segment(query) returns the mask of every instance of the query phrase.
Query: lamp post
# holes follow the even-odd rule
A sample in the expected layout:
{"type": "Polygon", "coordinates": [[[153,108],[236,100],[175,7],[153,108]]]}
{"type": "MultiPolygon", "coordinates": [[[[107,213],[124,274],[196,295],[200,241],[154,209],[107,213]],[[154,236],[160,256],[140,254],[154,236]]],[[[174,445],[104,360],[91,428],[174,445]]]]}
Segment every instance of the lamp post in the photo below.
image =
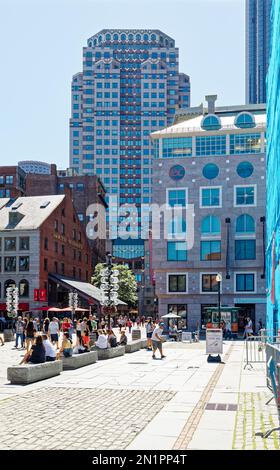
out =
{"type": "Polygon", "coordinates": [[[119,277],[119,271],[113,267],[112,259],[112,255],[108,252],[106,255],[106,262],[105,266],[101,270],[101,287],[100,285],[101,293],[101,302],[100,302],[104,309],[104,313],[108,315],[108,324],[109,330],[111,327],[111,313],[115,312],[116,306],[118,303],[119,277]]]}
{"type": "Polygon", "coordinates": [[[69,307],[71,307],[71,316],[72,324],[74,319],[74,314],[75,310],[78,306],[78,293],[75,291],[71,291],[70,293],[69,291],[68,297],[69,307]]]}
{"type": "Polygon", "coordinates": [[[218,284],[218,328],[220,328],[221,322],[221,290],[222,274],[220,273],[218,273],[216,277],[216,280],[218,284]]]}

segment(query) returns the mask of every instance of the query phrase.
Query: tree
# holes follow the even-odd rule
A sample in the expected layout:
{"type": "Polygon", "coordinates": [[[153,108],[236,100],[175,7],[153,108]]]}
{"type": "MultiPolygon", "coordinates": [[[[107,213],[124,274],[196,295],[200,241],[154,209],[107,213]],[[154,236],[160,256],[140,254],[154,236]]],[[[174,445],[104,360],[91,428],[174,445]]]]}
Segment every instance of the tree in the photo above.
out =
{"type": "MultiPolygon", "coordinates": [[[[119,270],[119,288],[118,295],[119,299],[128,304],[129,307],[135,306],[137,301],[137,283],[135,277],[133,273],[127,266],[118,264],[114,264],[113,267],[119,270]]],[[[100,288],[101,282],[101,269],[105,267],[106,264],[98,263],[95,268],[94,274],[91,281],[94,286],[100,288]]]]}

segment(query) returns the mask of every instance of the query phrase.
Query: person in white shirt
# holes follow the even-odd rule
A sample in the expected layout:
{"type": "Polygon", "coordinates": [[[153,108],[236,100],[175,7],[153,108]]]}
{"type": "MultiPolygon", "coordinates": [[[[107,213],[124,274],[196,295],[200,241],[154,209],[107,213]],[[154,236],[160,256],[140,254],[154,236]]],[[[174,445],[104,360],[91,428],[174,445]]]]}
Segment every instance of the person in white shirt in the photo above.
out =
{"type": "Polygon", "coordinates": [[[45,334],[43,334],[43,344],[45,348],[46,354],[46,362],[56,361],[56,350],[49,340],[47,335],[45,334]]]}
{"type": "Polygon", "coordinates": [[[161,359],[165,358],[167,356],[163,355],[162,346],[163,338],[162,340],[162,335],[164,328],[164,323],[161,323],[153,330],[152,339],[153,354],[152,357],[153,359],[157,359],[156,358],[155,354],[157,350],[158,349],[161,355],[161,359]]]}
{"type": "Polygon", "coordinates": [[[109,347],[108,338],[104,331],[103,330],[99,330],[98,333],[98,338],[96,342],[95,341],[95,346],[100,349],[107,349],[109,347]]]}
{"type": "Polygon", "coordinates": [[[59,325],[57,318],[54,317],[50,323],[49,325],[49,329],[51,340],[51,341],[54,345],[55,342],[57,349],[58,347],[59,334],[60,330],[59,325]]]}

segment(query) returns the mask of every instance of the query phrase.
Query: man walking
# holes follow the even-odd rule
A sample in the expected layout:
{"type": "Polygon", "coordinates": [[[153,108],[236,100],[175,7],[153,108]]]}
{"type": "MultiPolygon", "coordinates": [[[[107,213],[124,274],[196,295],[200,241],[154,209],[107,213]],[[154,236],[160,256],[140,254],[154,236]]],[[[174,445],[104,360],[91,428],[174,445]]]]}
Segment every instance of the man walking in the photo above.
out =
{"type": "Polygon", "coordinates": [[[153,330],[152,339],[153,354],[152,357],[153,359],[157,359],[156,358],[155,354],[157,350],[158,349],[161,355],[161,359],[165,358],[166,356],[163,355],[162,346],[162,344],[163,340],[162,335],[164,328],[164,323],[159,323],[159,325],[153,330]]]}
{"type": "Polygon", "coordinates": [[[50,323],[49,326],[49,330],[52,344],[55,344],[57,349],[58,349],[58,345],[60,329],[58,321],[58,319],[54,317],[50,323]]]}
{"type": "Polygon", "coordinates": [[[21,348],[23,348],[23,337],[25,324],[24,323],[21,316],[19,316],[15,324],[16,340],[15,348],[18,348],[18,343],[19,337],[21,340],[21,348]]]}

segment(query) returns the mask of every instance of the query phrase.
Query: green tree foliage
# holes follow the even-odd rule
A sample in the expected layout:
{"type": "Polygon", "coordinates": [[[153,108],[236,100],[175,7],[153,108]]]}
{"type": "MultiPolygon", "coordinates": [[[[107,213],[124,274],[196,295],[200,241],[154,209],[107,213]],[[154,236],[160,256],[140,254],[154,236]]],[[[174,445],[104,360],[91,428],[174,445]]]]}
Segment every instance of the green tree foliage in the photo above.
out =
{"type": "MultiPolygon", "coordinates": [[[[134,275],[128,267],[124,265],[114,264],[113,267],[119,270],[119,288],[118,295],[119,299],[126,303],[131,307],[136,305],[137,299],[137,283],[134,275]]],[[[101,281],[101,269],[107,265],[100,263],[96,265],[93,277],[92,278],[92,284],[100,289],[101,281]]]]}

